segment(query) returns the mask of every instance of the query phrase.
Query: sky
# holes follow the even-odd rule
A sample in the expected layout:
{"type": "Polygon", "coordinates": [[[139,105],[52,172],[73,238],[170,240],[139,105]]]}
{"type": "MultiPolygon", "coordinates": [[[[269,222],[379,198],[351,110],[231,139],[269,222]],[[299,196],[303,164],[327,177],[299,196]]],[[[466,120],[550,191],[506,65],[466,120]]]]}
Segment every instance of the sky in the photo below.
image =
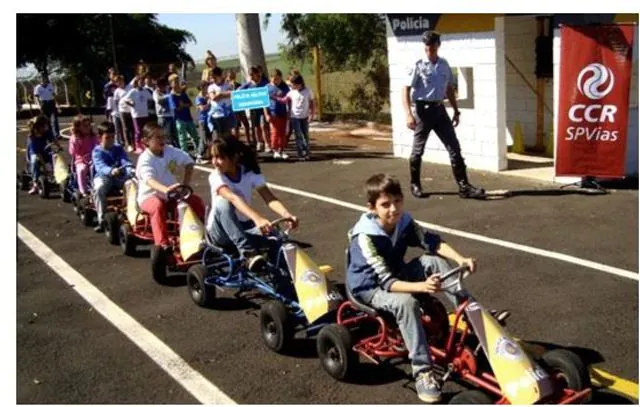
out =
{"type": "MultiPolygon", "coordinates": [[[[196,61],[203,60],[207,49],[211,50],[218,59],[235,56],[239,53],[236,36],[236,29],[235,14],[203,14],[158,14],[157,17],[159,22],[170,27],[190,31],[196,38],[197,43],[189,42],[186,46],[186,50],[196,61]]],[[[278,43],[283,43],[287,40],[280,29],[282,14],[272,14],[266,31],[262,25],[264,14],[260,14],[263,45],[265,53],[273,53],[278,51],[278,43]]]]}

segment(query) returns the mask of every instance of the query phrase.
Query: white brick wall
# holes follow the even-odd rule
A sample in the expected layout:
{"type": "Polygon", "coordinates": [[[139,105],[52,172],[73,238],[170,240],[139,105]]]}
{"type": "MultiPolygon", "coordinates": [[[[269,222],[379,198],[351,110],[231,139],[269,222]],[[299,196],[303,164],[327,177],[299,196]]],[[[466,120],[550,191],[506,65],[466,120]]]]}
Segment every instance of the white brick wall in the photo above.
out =
{"type": "MultiPolygon", "coordinates": [[[[474,80],[474,109],[461,109],[461,121],[456,130],[466,164],[470,168],[498,171],[506,167],[506,156],[498,154],[501,144],[498,136],[501,132],[504,145],[504,129],[498,130],[499,116],[497,105],[498,83],[496,73],[496,41],[494,32],[443,34],[440,55],[446,59],[452,67],[472,67],[474,80]]],[[[409,68],[420,58],[425,57],[424,46],[420,40],[420,36],[398,38],[394,36],[387,21],[387,37],[391,93],[390,97],[393,133],[394,155],[406,158],[410,155],[414,132],[406,127],[406,120],[402,100],[402,90],[409,68]]],[[[430,133],[423,158],[426,161],[444,164],[450,164],[449,156],[434,131],[430,133]]],[[[453,116],[452,109],[448,108],[448,113],[453,116]]]]}

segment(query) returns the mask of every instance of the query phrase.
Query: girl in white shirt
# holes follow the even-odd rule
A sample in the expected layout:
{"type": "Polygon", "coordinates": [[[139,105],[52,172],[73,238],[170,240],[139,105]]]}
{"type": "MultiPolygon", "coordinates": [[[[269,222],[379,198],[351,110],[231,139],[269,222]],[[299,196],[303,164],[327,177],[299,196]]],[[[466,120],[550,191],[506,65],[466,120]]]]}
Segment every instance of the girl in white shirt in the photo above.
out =
{"type": "Polygon", "coordinates": [[[296,142],[298,157],[305,160],[309,159],[310,152],[309,143],[309,121],[314,119],[315,109],[314,96],[310,89],[305,86],[304,80],[301,75],[294,75],[291,79],[291,84],[292,90],[283,98],[272,96],[272,98],[282,103],[290,103],[290,124],[296,136],[296,142]]]}
{"type": "MultiPolygon", "coordinates": [[[[176,207],[176,201],[167,201],[167,194],[180,185],[176,176],[179,166],[184,167],[184,177],[182,184],[189,185],[193,171],[194,162],[189,155],[181,150],[165,144],[166,136],[162,128],[156,123],[148,122],[143,129],[143,137],[146,148],[139,157],[136,169],[136,174],[139,181],[137,201],[140,208],[150,216],[154,245],[159,246],[165,251],[168,245],[167,218],[167,211],[170,205],[176,207]]],[[[186,201],[200,219],[204,220],[205,205],[202,199],[193,193],[186,201]]]]}
{"type": "Polygon", "coordinates": [[[149,120],[149,102],[153,100],[152,94],[149,93],[144,87],[144,79],[139,77],[134,80],[134,88],[129,91],[125,98],[126,102],[131,108],[131,114],[135,131],[135,147],[137,153],[142,153],[144,146],[142,142],[142,129],[149,120]]]}
{"type": "Polygon", "coordinates": [[[266,180],[259,167],[255,153],[247,146],[233,137],[217,138],[211,148],[212,163],[216,169],[209,176],[212,208],[207,219],[207,229],[215,244],[224,248],[234,246],[245,259],[250,270],[258,271],[265,265],[266,259],[257,252],[260,248],[269,247],[273,240],[265,238],[271,231],[270,221],[257,212],[251,205],[252,193],[255,189],[272,211],[282,217],[290,218],[289,226],[295,229],[298,225],[298,220],[273,194],[266,184],[266,180]]]}

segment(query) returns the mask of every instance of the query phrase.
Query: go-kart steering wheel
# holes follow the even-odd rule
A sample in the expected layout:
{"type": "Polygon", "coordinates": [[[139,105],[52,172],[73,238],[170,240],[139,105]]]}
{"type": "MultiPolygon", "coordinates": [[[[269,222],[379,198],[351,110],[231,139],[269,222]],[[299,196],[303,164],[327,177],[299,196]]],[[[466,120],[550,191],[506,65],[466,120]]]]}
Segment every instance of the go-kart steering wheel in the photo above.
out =
{"type": "Polygon", "coordinates": [[[167,193],[167,199],[172,200],[187,200],[193,193],[193,189],[188,185],[182,184],[177,187],[171,191],[167,193]]]}
{"type": "MultiPolygon", "coordinates": [[[[278,218],[270,222],[270,226],[273,228],[275,228],[279,226],[281,224],[288,221],[292,221],[290,217],[280,217],[282,218],[278,218]]],[[[286,235],[288,235],[290,231],[290,229],[288,229],[281,232],[285,234],[286,235]]]]}
{"type": "Polygon", "coordinates": [[[450,277],[457,274],[458,276],[455,282],[460,284],[461,279],[466,278],[470,273],[470,268],[467,264],[460,266],[453,269],[443,274],[439,275],[441,283],[445,281],[450,277]]]}

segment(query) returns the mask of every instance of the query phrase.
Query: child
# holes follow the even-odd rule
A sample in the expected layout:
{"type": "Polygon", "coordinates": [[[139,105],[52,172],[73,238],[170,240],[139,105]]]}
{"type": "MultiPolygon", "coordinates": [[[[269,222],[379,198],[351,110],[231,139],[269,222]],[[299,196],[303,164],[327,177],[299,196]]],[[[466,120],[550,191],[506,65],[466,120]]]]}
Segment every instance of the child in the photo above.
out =
{"type": "Polygon", "coordinates": [[[211,147],[212,162],[215,168],[209,177],[212,207],[207,220],[207,229],[214,242],[221,247],[235,246],[240,254],[247,260],[247,265],[251,271],[259,271],[265,264],[266,259],[258,253],[259,249],[270,246],[268,237],[264,236],[270,232],[270,222],[266,219],[251,206],[252,193],[254,189],[258,192],[270,209],[281,217],[290,217],[290,227],[294,228],[298,227],[298,221],[274,195],[267,186],[265,178],[258,165],[255,154],[252,150],[237,139],[229,137],[216,139],[211,147]]]}
{"type": "Polygon", "coordinates": [[[303,77],[299,75],[294,75],[291,80],[293,89],[283,98],[275,97],[271,97],[281,102],[288,101],[290,104],[290,117],[291,125],[296,135],[296,141],[298,157],[304,159],[309,159],[310,154],[309,141],[309,121],[314,119],[315,110],[313,93],[305,86],[303,77]]]}
{"type": "Polygon", "coordinates": [[[154,81],[150,74],[146,73],[144,80],[144,89],[148,92],[149,96],[148,107],[149,117],[148,115],[148,120],[153,122],[157,122],[157,115],[155,107],[155,100],[153,99],[153,95],[155,88],[154,81]]]}
{"type": "Polygon", "coordinates": [[[213,82],[208,88],[208,93],[210,101],[210,115],[217,137],[223,137],[230,136],[233,125],[233,114],[231,100],[232,85],[225,81],[222,71],[220,67],[213,68],[213,82]]]}
{"type": "Polygon", "coordinates": [[[32,119],[29,123],[29,134],[27,144],[27,159],[29,164],[33,182],[32,188],[28,193],[32,195],[38,194],[38,185],[37,181],[40,176],[40,159],[44,164],[52,165],[51,155],[44,148],[50,143],[55,144],[59,149],[60,147],[53,134],[50,129],[48,117],[40,115],[32,119]]]}
{"type": "MultiPolygon", "coordinates": [[[[271,144],[273,151],[273,155],[274,159],[289,159],[288,155],[284,151],[286,143],[286,131],[288,114],[286,102],[281,102],[271,99],[269,108],[264,108],[264,113],[266,121],[270,123],[271,137],[271,144]]],[[[287,95],[291,89],[282,81],[282,73],[278,68],[272,71],[271,83],[268,87],[270,95],[287,95]]]]}
{"type": "Polygon", "coordinates": [[[99,143],[93,131],[90,119],[82,115],[77,115],[74,119],[72,125],[71,136],[69,142],[69,152],[74,163],[78,186],[79,193],[83,196],[88,195],[87,187],[87,183],[90,173],[91,157],[94,147],[99,143]]]}
{"type": "MultiPolygon", "coordinates": [[[[263,123],[263,115],[264,111],[261,109],[254,109],[250,110],[251,130],[255,140],[257,141],[256,151],[261,151],[264,142],[264,152],[269,153],[271,150],[268,141],[269,127],[267,122],[263,123]],[[262,124],[264,127],[264,138],[263,135],[263,129],[262,124]]],[[[247,89],[257,87],[264,87],[268,85],[268,80],[263,77],[261,66],[252,66],[249,70],[250,80],[245,84],[240,87],[240,89],[247,89]]]]}
{"type": "MultiPolygon", "coordinates": [[[[178,165],[184,167],[184,176],[182,184],[189,185],[193,172],[194,162],[188,154],[181,150],[165,144],[166,137],[161,127],[154,123],[147,123],[143,129],[143,138],[146,148],[139,157],[136,169],[136,175],[139,181],[137,201],[140,208],[150,216],[154,245],[159,246],[165,254],[168,254],[167,210],[169,205],[176,205],[176,201],[168,202],[165,195],[180,185],[176,177],[178,165]]],[[[201,198],[193,194],[186,201],[202,221],[204,217],[205,207],[201,198]]],[[[175,84],[179,86],[176,79],[175,84]]]]}
{"type": "Polygon", "coordinates": [[[132,153],[133,149],[134,141],[133,137],[134,129],[130,106],[126,102],[126,96],[131,89],[131,85],[125,85],[124,76],[119,75],[117,80],[118,82],[118,89],[115,90],[114,95],[114,106],[117,106],[118,115],[122,131],[122,139],[120,144],[124,144],[127,151],[132,153]]]}
{"type": "Polygon", "coordinates": [[[92,151],[92,160],[94,168],[94,186],[93,191],[98,223],[94,230],[100,233],[104,232],[103,218],[108,192],[114,188],[122,188],[126,179],[132,176],[134,167],[123,147],[114,143],[115,128],[113,124],[108,122],[103,122],[98,127],[98,135],[100,144],[92,151]]]}
{"type": "MultiPolygon", "coordinates": [[[[236,111],[235,114],[236,124],[234,128],[234,135],[238,140],[240,137],[240,129],[241,125],[244,127],[246,140],[249,145],[254,146],[256,145],[256,141],[254,136],[251,132],[249,122],[245,111],[236,111]]],[[[236,71],[230,70],[227,77],[227,82],[232,85],[232,90],[237,90],[241,87],[240,83],[236,81],[236,71]]]]}
{"type": "MultiPolygon", "coordinates": [[[[189,152],[188,143],[188,137],[190,136],[197,147],[199,140],[193,119],[190,110],[192,103],[186,93],[186,83],[183,87],[177,78],[173,78],[170,82],[172,88],[171,95],[172,102],[175,107],[174,114],[179,144],[181,149],[185,152],[189,152]]],[[[202,159],[199,155],[197,158],[202,159]]]]}
{"type": "Polygon", "coordinates": [[[475,259],[463,257],[437,235],[422,230],[409,214],[403,212],[403,195],[399,181],[386,174],[375,174],[367,180],[365,187],[369,212],[364,214],[349,233],[349,252],[350,260],[347,270],[347,285],[352,294],[359,300],[373,307],[394,314],[409,352],[418,397],[424,402],[433,403],[439,401],[441,384],[431,370],[432,360],[421,318],[419,303],[412,294],[433,294],[441,288],[438,275],[452,269],[445,259],[451,260],[461,265],[466,264],[470,266],[471,272],[475,271],[475,259]],[[427,253],[405,264],[404,258],[408,247],[421,247],[427,253]]]}
{"type": "Polygon", "coordinates": [[[152,95],[144,88],[144,79],[140,77],[135,79],[134,80],[134,86],[125,97],[125,103],[132,107],[131,114],[135,131],[135,150],[138,154],[142,153],[144,147],[142,143],[141,136],[142,129],[149,120],[149,103],[152,99],[152,95]]]}
{"type": "Polygon", "coordinates": [[[164,132],[168,139],[174,147],[180,147],[177,139],[175,121],[173,108],[172,110],[171,94],[166,91],[168,84],[164,78],[160,78],[156,84],[156,88],[153,94],[153,98],[155,103],[155,109],[157,117],[157,122],[160,127],[162,127],[164,132]]]}
{"type": "MultiPolygon", "coordinates": [[[[212,141],[212,132],[208,124],[208,120],[210,108],[210,105],[207,92],[209,87],[209,81],[202,81],[198,88],[200,92],[196,97],[195,102],[198,112],[199,112],[198,117],[199,122],[198,125],[198,130],[200,141],[198,147],[198,155],[204,158],[209,143],[212,141]]],[[[197,163],[202,164],[206,163],[206,161],[198,158],[197,163]]]]}

